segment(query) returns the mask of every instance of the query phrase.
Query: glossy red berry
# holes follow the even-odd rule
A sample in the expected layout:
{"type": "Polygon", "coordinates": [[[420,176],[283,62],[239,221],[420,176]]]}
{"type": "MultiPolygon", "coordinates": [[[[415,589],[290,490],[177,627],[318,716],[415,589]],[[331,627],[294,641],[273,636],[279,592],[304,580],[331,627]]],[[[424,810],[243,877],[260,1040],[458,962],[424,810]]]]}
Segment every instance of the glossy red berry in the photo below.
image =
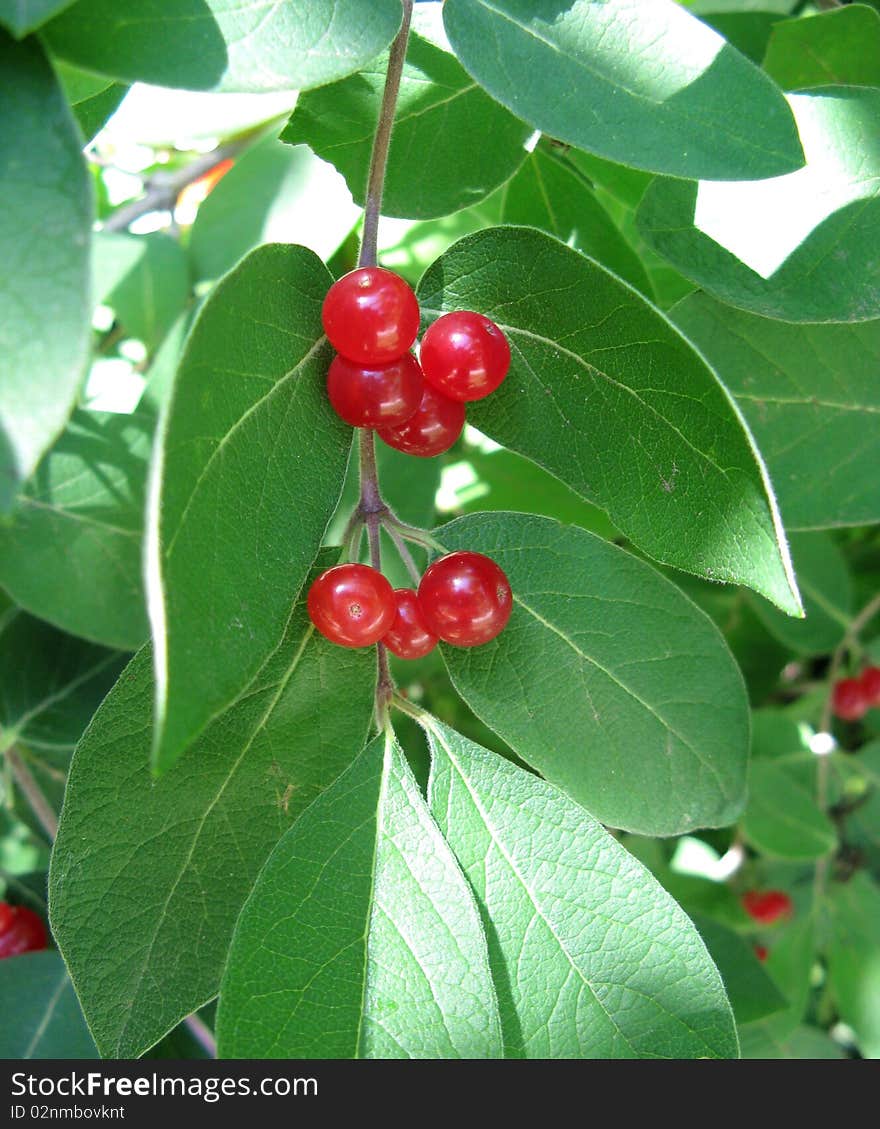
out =
{"type": "Polygon", "coordinates": [[[505,628],[512,610],[512,592],[506,576],[500,567],[487,556],[475,552],[459,551],[442,557],[428,567],[419,585],[418,594],[428,628],[445,642],[462,647],[476,646],[492,640],[505,628]]]}
{"type": "Polygon", "coordinates": [[[378,430],[379,437],[391,447],[411,455],[422,457],[434,456],[445,452],[456,442],[464,426],[466,410],[463,402],[452,400],[425,382],[418,410],[406,422],[394,427],[383,427],[378,430]]]}
{"type": "Polygon", "coordinates": [[[793,909],[793,904],[789,896],[782,891],[777,890],[759,891],[754,890],[745,892],[742,896],[742,904],[747,913],[756,921],[762,924],[771,924],[781,919],[791,916],[793,909]]]}
{"type": "Polygon", "coordinates": [[[387,365],[369,366],[355,363],[340,355],[336,356],[330,365],[327,382],[328,395],[336,413],[351,426],[372,428],[401,425],[412,417],[421,403],[424,382],[419,364],[410,352],[387,365]]]}
{"type": "Polygon", "coordinates": [[[865,713],[869,706],[861,680],[853,678],[838,680],[834,685],[832,691],[832,709],[835,715],[841,719],[851,721],[860,719],[865,713]]]}
{"type": "Polygon", "coordinates": [[[336,351],[354,362],[366,365],[384,365],[401,357],[411,348],[418,332],[420,318],[417,300],[410,286],[396,274],[378,267],[363,267],[345,275],[330,287],[322,306],[322,321],[327,336],[336,351]]]}
{"type": "Polygon", "coordinates": [[[391,628],[382,641],[398,657],[404,659],[418,659],[433,651],[439,639],[428,629],[417,593],[411,589],[396,589],[394,593],[396,605],[396,615],[391,628]]]}
{"type": "Polygon", "coordinates": [[[507,374],[510,363],[510,348],[502,331],[494,322],[478,313],[463,311],[444,314],[425,332],[420,351],[420,359],[426,380],[446,396],[459,401],[475,401],[487,396],[499,386],[507,374]]]}
{"type": "Polygon", "coordinates": [[[859,679],[863,696],[868,708],[880,707],[880,668],[873,666],[868,666],[862,672],[859,679]]]}
{"type": "Polygon", "coordinates": [[[392,586],[382,574],[369,566],[356,563],[337,565],[323,572],[312,584],[307,597],[307,609],[312,622],[318,631],[333,642],[346,647],[361,647],[373,644],[380,640],[392,626],[396,613],[396,607],[392,586]]]}
{"type": "Polygon", "coordinates": [[[27,952],[45,950],[48,946],[48,937],[43,921],[35,912],[24,906],[11,906],[5,902],[0,904],[0,959],[20,955],[27,952]]]}

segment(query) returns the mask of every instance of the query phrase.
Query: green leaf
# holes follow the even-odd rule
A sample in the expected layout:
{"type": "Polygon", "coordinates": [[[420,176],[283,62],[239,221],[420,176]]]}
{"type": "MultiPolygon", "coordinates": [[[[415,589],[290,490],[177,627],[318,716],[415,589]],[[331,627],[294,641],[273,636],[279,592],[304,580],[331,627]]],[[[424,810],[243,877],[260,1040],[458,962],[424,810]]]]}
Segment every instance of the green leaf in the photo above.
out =
{"type": "Polygon", "coordinates": [[[839,1059],[847,1057],[840,1046],[833,1041],[826,1032],[814,1027],[804,1025],[796,1028],[783,1039],[775,1038],[772,1029],[755,1022],[739,1029],[743,1059],[778,1059],[815,1060],[828,1059],[839,1059]]]}
{"type": "Polygon", "coordinates": [[[542,143],[528,157],[520,169],[503,188],[502,223],[536,226],[589,256],[648,296],[652,295],[651,284],[638,256],[622,235],[597,198],[586,178],[542,143]]]}
{"type": "Polygon", "coordinates": [[[737,1044],[730,1008],[719,976],[694,926],[653,877],[576,804],[557,789],[473,743],[432,718],[425,723],[433,757],[428,803],[473,887],[486,924],[491,962],[498,992],[506,1056],[540,1058],[737,1057],[737,1044]]]}
{"type": "MultiPolygon", "coordinates": [[[[295,609],[283,642],[254,680],[171,769],[156,781],[149,770],[153,692],[149,649],[136,656],[96,716],[74,756],[50,877],[50,903],[53,927],[102,1055],[112,1057],[139,1056],[184,1017],[216,994],[236,919],[262,866],[278,839],[310,802],[344,770],[362,747],[371,723],[374,658],[369,652],[337,648],[315,635],[301,603],[295,609]]],[[[333,559],[323,556],[318,563],[325,568],[333,559]]]]}
{"type": "Polygon", "coordinates": [[[734,820],[744,805],[748,746],[748,708],[741,676],[718,630],[676,587],[645,563],[590,533],[538,517],[508,513],[459,518],[436,533],[446,548],[480,551],[494,559],[509,577],[515,606],[509,624],[495,640],[479,648],[442,648],[453,683],[477,715],[507,741],[516,753],[608,825],[652,835],[673,835],[695,827],[724,826],[734,820]]]}
{"type": "Polygon", "coordinates": [[[91,1059],[97,1057],[97,1052],[81,1011],[63,960],[58,952],[49,950],[30,953],[0,961],[0,991],[5,1013],[10,1020],[0,1025],[0,1057],[19,1060],[44,1059],[91,1059]]]}
{"type": "Polygon", "coordinates": [[[811,915],[805,915],[784,926],[775,928],[772,934],[764,934],[769,952],[764,966],[787,1001],[786,1008],[764,1018],[742,1026],[740,1030],[744,1057],[764,1057],[758,1052],[761,1047],[783,1047],[804,1020],[811,994],[811,976],[815,958],[814,922],[811,915]]]}
{"type": "Polygon", "coordinates": [[[800,533],[791,537],[790,543],[798,584],[804,601],[805,619],[796,620],[784,615],[759,597],[750,596],[750,602],[767,629],[787,647],[801,654],[812,655],[828,654],[839,644],[851,621],[853,591],[846,560],[833,539],[825,533],[800,533]]]}
{"type": "Polygon", "coordinates": [[[786,1007],[786,1000],[757,957],[752,945],[737,933],[709,917],[690,915],[722,977],[737,1023],[741,1024],[761,1019],[786,1007]]]}
{"type": "Polygon", "coordinates": [[[511,511],[539,514],[572,524],[612,541],[620,535],[601,509],[585,501],[558,479],[527,459],[503,448],[489,452],[467,449],[462,462],[450,466],[450,479],[462,479],[462,485],[444,487],[445,509],[458,514],[491,511],[511,511]]]}
{"type": "Polygon", "coordinates": [[[280,0],[255,4],[246,0],[129,0],[122,6],[115,0],[81,0],[48,24],[43,33],[54,52],[69,62],[129,83],[137,81],[183,89],[255,92],[317,87],[353,72],[374,58],[393,39],[400,23],[400,4],[394,0],[280,0]]]}
{"type": "Polygon", "coordinates": [[[30,751],[54,764],[64,765],[95,711],[115,681],[123,665],[123,657],[117,653],[62,633],[44,622],[13,608],[0,621],[0,749],[20,742],[30,751]]]}
{"type": "Polygon", "coordinates": [[[880,104],[880,89],[840,86],[789,95],[808,161],[804,170],[758,182],[723,183],[719,181],[687,182],[658,177],[644,195],[637,217],[644,238],[687,278],[728,304],[769,317],[791,322],[856,322],[880,318],[880,261],[874,252],[880,236],[880,152],[875,143],[880,104]]]}
{"type": "MultiPolygon", "coordinates": [[[[712,12],[700,16],[702,20],[717,31],[734,47],[755,63],[761,65],[763,61],[772,29],[783,17],[776,11],[750,11],[712,12]]],[[[771,73],[772,79],[777,77],[771,73]]]]}
{"type": "Polygon", "coordinates": [[[70,6],[75,0],[0,0],[0,24],[4,25],[16,38],[22,38],[63,9],[70,6]]]}
{"type": "Polygon", "coordinates": [[[749,776],[749,800],[742,821],[742,831],[747,842],[763,854],[788,861],[811,861],[828,855],[838,845],[835,827],[817,804],[815,793],[801,783],[796,773],[770,759],[756,758],[752,763],[749,776]]]}
{"type": "Polygon", "coordinates": [[[149,518],[147,579],[157,676],[156,768],[166,770],[217,713],[230,704],[281,640],[289,610],[314,559],[340,493],[353,433],[334,413],[325,394],[326,371],[332,354],[321,327],[320,309],[332,278],[315,254],[303,247],[268,245],[254,251],[220,283],[199,314],[180,364],[162,431],[149,518]]]}
{"type": "Polygon", "coordinates": [[[89,143],[107,122],[128,92],[128,87],[111,81],[104,77],[85,72],[61,62],[54,61],[55,71],[63,86],[69,103],[78,122],[85,142],[89,143]]]}
{"type": "Polygon", "coordinates": [[[777,23],[773,28],[763,64],[765,70],[785,91],[823,85],[880,85],[880,14],[862,4],[854,4],[848,7],[821,13],[810,18],[787,20],[777,23]]]}
{"type": "Polygon", "coordinates": [[[794,123],[778,89],[760,70],[723,41],[722,37],[669,0],[656,0],[640,7],[636,19],[630,0],[482,0],[445,0],[444,23],[455,53],[469,72],[493,97],[549,136],[621,163],[676,176],[738,179],[777,176],[800,167],[803,162],[794,123]]]}
{"type": "Polygon", "coordinates": [[[389,734],[376,738],[349,768],[299,819],[272,853],[240,917],[221,989],[218,1025],[220,1055],[236,1058],[501,1058],[501,1032],[485,941],[473,895],[429,812],[398,744],[389,734]]]}
{"type": "Polygon", "coordinates": [[[32,475],[39,461],[62,430],[76,400],[88,356],[91,312],[88,289],[88,250],[92,216],[90,184],[80,152],[81,139],[62,90],[38,42],[16,43],[0,30],[0,87],[4,108],[0,121],[0,194],[5,202],[0,212],[0,246],[3,250],[3,278],[0,282],[0,303],[4,310],[0,335],[0,512],[9,511],[22,484],[32,475]]]}
{"type": "Polygon", "coordinates": [[[190,236],[189,252],[194,272],[198,278],[217,279],[233,267],[247,253],[265,241],[308,244],[322,259],[329,258],[349,232],[357,215],[343,183],[334,171],[303,146],[292,148],[272,137],[248,150],[223,177],[199,208],[190,236]]]}
{"type": "Polygon", "coordinates": [[[161,232],[139,235],[100,232],[95,235],[93,262],[93,286],[96,300],[113,309],[120,329],[127,336],[141,340],[150,351],[156,348],[186,305],[190,294],[190,280],[186,256],[177,240],[161,232]]]}
{"type": "Polygon", "coordinates": [[[619,530],[654,559],[700,575],[747,584],[793,615],[801,609],[764,467],[732,399],[710,369],[656,309],[597,264],[545,234],[525,228],[493,228],[462,239],[429,269],[418,288],[424,316],[429,320],[450,309],[475,309],[495,319],[510,339],[513,360],[508,378],[490,399],[469,406],[469,421],[494,439],[533,460],[606,511],[619,530]]]}
{"type": "MultiPolygon", "coordinates": [[[[508,179],[525,159],[524,144],[532,130],[492,99],[474,82],[454,57],[413,33],[409,41],[390,148],[382,204],[383,215],[420,219],[442,216],[474,204],[508,179]]],[[[385,54],[354,76],[301,97],[281,137],[285,142],[305,144],[341,171],[357,204],[363,205],[373,138],[382,97],[388,60],[385,54]]]]}
{"type": "Polygon", "coordinates": [[[128,415],[78,411],[20,496],[18,510],[7,525],[0,524],[0,582],[24,609],[66,631],[112,647],[134,650],[148,635],[141,560],[147,466],[156,416],[147,405],[128,415]]]}
{"type": "Polygon", "coordinates": [[[880,915],[880,889],[867,873],[857,873],[847,882],[834,884],[829,891],[828,905],[832,932],[828,952],[829,982],[841,1019],[855,1031],[860,1051],[865,1058],[880,1059],[880,915]]]}
{"type": "Polygon", "coordinates": [[[773,321],[727,307],[704,294],[694,294],[680,302],[669,316],[702,351],[736,399],[751,428],[767,464],[787,529],[818,528],[880,521],[880,483],[874,469],[880,394],[875,374],[880,364],[880,321],[846,325],[794,325],[773,321]]]}

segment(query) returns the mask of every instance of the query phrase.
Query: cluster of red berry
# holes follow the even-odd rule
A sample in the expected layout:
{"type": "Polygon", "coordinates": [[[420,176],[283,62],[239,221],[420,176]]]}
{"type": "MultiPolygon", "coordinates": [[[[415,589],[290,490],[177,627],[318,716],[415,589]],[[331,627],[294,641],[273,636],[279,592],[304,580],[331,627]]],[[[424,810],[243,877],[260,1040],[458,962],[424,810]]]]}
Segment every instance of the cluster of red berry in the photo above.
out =
{"type": "Polygon", "coordinates": [[[48,939],[42,919],[33,911],[23,906],[13,906],[6,902],[0,902],[0,959],[20,955],[28,952],[42,950],[48,948],[48,939]]]}
{"type": "MultiPolygon", "coordinates": [[[[346,275],[331,286],[323,305],[322,321],[329,340],[337,352],[328,372],[327,391],[335,411],[353,427],[373,428],[388,445],[410,454],[428,458],[448,450],[460,435],[465,419],[465,403],[485,397],[502,383],[510,364],[510,348],[501,330],[490,319],[469,310],[442,315],[427,331],[421,343],[419,363],[410,351],[419,330],[420,316],[416,295],[404,280],[383,268],[365,266],[346,275]]],[[[502,568],[481,553],[461,551],[444,555],[427,568],[416,589],[394,589],[377,569],[358,563],[341,564],[322,573],[310,587],[306,605],[313,624],[326,638],[345,647],[362,647],[381,642],[399,658],[414,659],[427,655],[440,640],[464,648],[489,642],[504,629],[512,610],[512,592],[502,568]]]]}
{"type": "Polygon", "coordinates": [[[837,681],[832,688],[832,708],[835,715],[844,720],[852,721],[860,719],[870,708],[880,708],[880,668],[868,665],[857,678],[848,678],[837,681]]]}
{"type": "Polygon", "coordinates": [[[504,334],[493,321],[475,312],[463,311],[444,314],[425,332],[418,361],[410,351],[419,330],[420,314],[416,295],[402,278],[380,267],[362,267],[347,274],[332,285],[323,303],[322,320],[328,339],[338,353],[329,368],[327,385],[329,398],[338,415],[353,427],[373,428],[388,445],[421,458],[437,455],[449,449],[459,437],[465,421],[465,402],[482,399],[500,386],[510,366],[510,349],[504,334]]]}
{"type": "MultiPolygon", "coordinates": [[[[793,915],[794,907],[790,896],[781,890],[768,890],[764,891],[750,890],[741,895],[741,904],[752,919],[764,926],[772,925],[789,918],[793,915]]],[[[762,944],[754,944],[754,950],[757,957],[762,962],[766,960],[769,954],[768,948],[762,944]]]]}

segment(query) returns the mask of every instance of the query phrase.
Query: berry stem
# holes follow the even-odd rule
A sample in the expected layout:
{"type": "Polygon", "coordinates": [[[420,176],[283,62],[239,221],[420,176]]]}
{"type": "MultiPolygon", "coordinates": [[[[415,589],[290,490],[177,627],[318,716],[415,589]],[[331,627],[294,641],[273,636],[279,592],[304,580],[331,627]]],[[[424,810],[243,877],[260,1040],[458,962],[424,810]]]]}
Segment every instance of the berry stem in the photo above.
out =
{"type": "Polygon", "coordinates": [[[408,42],[413,6],[413,0],[402,0],[402,21],[397,35],[390,49],[386,79],[372,151],[366,193],[363,232],[358,266],[376,266],[377,260],[378,228],[388,155],[400,83],[408,42]]]}
{"type": "Polygon", "coordinates": [[[405,523],[389,510],[384,517],[383,523],[390,536],[394,530],[403,540],[412,542],[428,550],[445,554],[449,551],[428,532],[405,523]]]}
{"type": "Polygon", "coordinates": [[[54,842],[58,827],[57,815],[49,803],[40,786],[18,751],[13,747],[6,750],[6,756],[13,778],[36,818],[50,841],[54,842]]]}
{"type": "Polygon", "coordinates": [[[384,526],[409,574],[414,584],[417,588],[421,578],[421,573],[402,536],[392,524],[386,522],[384,526]]]}

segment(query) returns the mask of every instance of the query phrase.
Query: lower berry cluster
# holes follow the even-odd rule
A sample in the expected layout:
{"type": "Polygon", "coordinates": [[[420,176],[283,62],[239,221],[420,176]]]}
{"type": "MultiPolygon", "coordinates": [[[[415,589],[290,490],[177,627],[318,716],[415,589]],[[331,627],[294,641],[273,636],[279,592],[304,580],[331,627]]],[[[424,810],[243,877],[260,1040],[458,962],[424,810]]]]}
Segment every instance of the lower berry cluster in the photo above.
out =
{"type": "Polygon", "coordinates": [[[29,952],[43,950],[48,947],[48,938],[42,919],[33,911],[24,906],[12,905],[4,901],[0,903],[0,959],[16,956],[29,952]]]}
{"type": "Polygon", "coordinates": [[[356,563],[341,564],[325,571],[313,582],[307,597],[308,612],[315,627],[332,642],[349,647],[360,647],[382,642],[399,658],[414,659],[427,655],[440,640],[464,648],[489,642],[505,628],[512,610],[512,592],[504,571],[486,555],[462,550],[442,556],[427,568],[417,589],[393,589],[382,573],[368,565],[356,563]]]}

